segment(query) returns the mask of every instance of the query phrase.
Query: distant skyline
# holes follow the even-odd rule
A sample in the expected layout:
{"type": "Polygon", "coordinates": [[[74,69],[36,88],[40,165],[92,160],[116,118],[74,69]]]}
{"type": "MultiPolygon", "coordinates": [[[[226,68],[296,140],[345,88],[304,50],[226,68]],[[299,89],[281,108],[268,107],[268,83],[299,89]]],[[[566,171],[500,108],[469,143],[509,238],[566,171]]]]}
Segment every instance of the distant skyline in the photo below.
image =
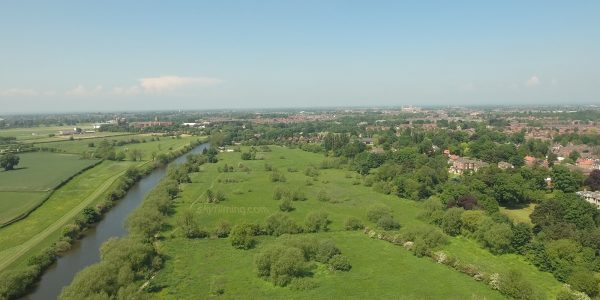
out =
{"type": "Polygon", "coordinates": [[[395,106],[411,105],[600,104],[600,1],[411,1],[143,1],[22,1],[0,1],[0,114],[17,113],[92,111],[264,108],[275,107],[395,106]]]}

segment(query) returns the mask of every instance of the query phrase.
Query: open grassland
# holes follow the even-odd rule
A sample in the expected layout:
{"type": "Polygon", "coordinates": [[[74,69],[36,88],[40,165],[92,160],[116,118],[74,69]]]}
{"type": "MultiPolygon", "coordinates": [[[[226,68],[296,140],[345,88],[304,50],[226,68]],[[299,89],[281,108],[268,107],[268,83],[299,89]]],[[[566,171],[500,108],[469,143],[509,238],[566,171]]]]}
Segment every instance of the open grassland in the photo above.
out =
{"type": "Polygon", "coordinates": [[[332,272],[320,265],[313,278],[319,283],[315,289],[297,291],[289,288],[276,287],[256,276],[253,265],[253,256],[263,248],[274,242],[276,238],[268,237],[260,238],[260,245],[255,249],[246,251],[234,249],[226,239],[212,240],[184,240],[180,238],[168,242],[165,250],[173,255],[166,268],[158,276],[157,281],[168,286],[155,298],[168,299],[210,299],[216,288],[221,288],[225,291],[221,298],[228,299],[393,299],[503,299],[500,294],[475,281],[444,266],[429,260],[419,259],[407,251],[386,242],[370,240],[359,232],[331,232],[319,234],[320,238],[333,240],[336,244],[351,261],[353,266],[351,272],[332,272]]]}
{"type": "Polygon", "coordinates": [[[10,191],[14,192],[19,191],[48,191],[54,188],[62,182],[83,169],[97,162],[97,160],[90,160],[82,159],[77,155],[37,152],[19,154],[20,159],[20,163],[14,170],[8,171],[0,170],[0,191],[10,191]]]}
{"type": "MultiPolygon", "coordinates": [[[[201,172],[191,175],[192,183],[182,185],[182,193],[176,204],[176,212],[171,221],[174,229],[165,233],[166,238],[160,245],[168,259],[165,267],[153,281],[164,288],[154,296],[160,299],[191,298],[208,298],[217,289],[224,289],[223,298],[273,298],[278,299],[309,298],[330,299],[336,297],[348,298],[463,299],[494,299],[504,297],[486,285],[445,266],[437,264],[426,258],[418,258],[403,248],[383,241],[370,239],[361,232],[344,232],[344,221],[350,216],[358,218],[368,227],[376,227],[366,219],[366,212],[372,204],[384,204],[393,209],[394,218],[400,222],[404,230],[419,226],[434,226],[425,223],[418,218],[423,210],[421,203],[378,193],[364,186],[355,172],[338,169],[319,170],[320,174],[314,178],[303,174],[307,167],[320,165],[324,158],[321,154],[315,154],[298,150],[271,146],[272,151],[259,153],[265,160],[242,161],[239,153],[220,153],[218,164],[204,164],[201,172]],[[348,256],[353,266],[348,273],[331,272],[319,267],[313,276],[318,284],[317,288],[300,291],[275,286],[257,277],[253,265],[253,257],[262,248],[277,241],[272,237],[260,237],[257,249],[245,251],[233,248],[227,239],[192,240],[181,238],[176,225],[178,217],[184,210],[191,209],[198,215],[202,229],[212,232],[219,222],[226,221],[232,225],[244,222],[263,223],[267,217],[279,211],[278,205],[282,202],[273,199],[273,194],[277,187],[300,191],[308,200],[293,202],[294,210],[287,214],[301,224],[309,211],[325,211],[332,222],[329,232],[310,234],[321,238],[334,240],[344,255],[348,256]],[[206,202],[206,189],[225,193],[225,200],[217,204],[206,202]],[[286,182],[273,183],[270,178],[272,172],[265,170],[265,164],[271,165],[286,177],[286,182]],[[234,168],[235,172],[219,172],[226,164],[234,168]],[[329,201],[317,201],[319,193],[328,195],[329,201]],[[241,167],[248,167],[250,171],[241,171],[241,167]]],[[[535,287],[537,294],[544,298],[552,298],[561,285],[551,274],[540,272],[521,257],[514,255],[492,255],[470,239],[449,237],[450,243],[441,248],[466,263],[473,263],[488,272],[504,272],[510,269],[520,270],[535,287]]]]}
{"type": "Polygon", "coordinates": [[[134,164],[130,162],[117,162],[105,161],[99,165],[77,176],[55,192],[44,204],[34,211],[26,218],[8,226],[0,229],[0,272],[40,246],[39,244],[55,240],[50,238],[76,216],[82,209],[100,199],[103,194],[120,175],[130,166],[134,164]]]}
{"type": "Polygon", "coordinates": [[[530,204],[526,206],[521,208],[506,208],[500,207],[500,211],[511,219],[515,222],[519,222],[523,223],[532,224],[531,221],[530,216],[533,211],[535,207],[535,204],[530,204]]]}

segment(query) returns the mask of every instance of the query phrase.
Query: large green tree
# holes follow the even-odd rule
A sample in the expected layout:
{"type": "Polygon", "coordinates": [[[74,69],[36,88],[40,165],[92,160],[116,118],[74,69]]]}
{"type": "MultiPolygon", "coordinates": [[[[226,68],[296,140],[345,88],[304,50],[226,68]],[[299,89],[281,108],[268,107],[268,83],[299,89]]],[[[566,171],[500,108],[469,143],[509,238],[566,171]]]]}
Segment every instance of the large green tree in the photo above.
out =
{"type": "Polygon", "coordinates": [[[19,156],[16,155],[11,153],[7,153],[9,154],[2,155],[0,158],[0,167],[4,168],[6,171],[11,170],[13,170],[15,166],[19,164],[20,160],[19,156]]]}

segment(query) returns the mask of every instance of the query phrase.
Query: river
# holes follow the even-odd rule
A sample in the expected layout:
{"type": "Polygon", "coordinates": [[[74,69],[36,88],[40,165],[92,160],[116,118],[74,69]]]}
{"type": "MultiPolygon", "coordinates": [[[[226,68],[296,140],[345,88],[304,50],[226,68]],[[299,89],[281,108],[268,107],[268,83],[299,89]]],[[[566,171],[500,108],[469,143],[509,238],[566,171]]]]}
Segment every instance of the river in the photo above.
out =
{"type": "MultiPolygon", "coordinates": [[[[77,272],[92,264],[100,261],[100,255],[99,250],[102,244],[111,237],[120,237],[127,234],[124,224],[126,218],[135,208],[139,206],[144,199],[147,193],[153,189],[161,180],[166,174],[166,167],[161,167],[154,170],[149,174],[143,178],[128,191],[124,198],[116,202],[114,207],[104,215],[103,219],[93,228],[86,231],[84,237],[73,245],[73,248],[58,259],[56,263],[45,272],[40,281],[32,291],[26,296],[22,298],[26,300],[47,299],[56,299],[59,295],[63,287],[70,284],[77,272]]],[[[200,153],[209,146],[207,142],[194,148],[189,152],[175,159],[171,164],[177,164],[185,162],[188,155],[195,153],[200,153]]]]}

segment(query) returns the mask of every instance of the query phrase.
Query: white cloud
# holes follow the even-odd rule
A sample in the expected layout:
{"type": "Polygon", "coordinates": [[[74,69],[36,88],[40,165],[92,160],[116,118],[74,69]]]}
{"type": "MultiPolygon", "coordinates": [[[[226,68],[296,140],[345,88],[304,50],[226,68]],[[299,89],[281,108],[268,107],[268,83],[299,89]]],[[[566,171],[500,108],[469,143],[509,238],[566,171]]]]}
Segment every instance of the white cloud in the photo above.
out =
{"type": "Polygon", "coordinates": [[[40,94],[36,91],[32,89],[27,89],[11,88],[4,90],[0,90],[0,96],[7,97],[29,96],[36,96],[40,94]]]}
{"type": "Polygon", "coordinates": [[[99,85],[94,88],[90,89],[85,88],[83,85],[78,85],[78,86],[70,90],[66,91],[66,95],[71,96],[82,97],[91,96],[95,96],[100,95],[103,91],[103,87],[99,85]]]}
{"type": "Polygon", "coordinates": [[[114,87],[112,91],[113,94],[123,96],[129,96],[141,94],[142,90],[139,86],[132,86],[130,87],[114,87]]]}
{"type": "Polygon", "coordinates": [[[217,78],[205,77],[190,77],[168,76],[161,76],[159,77],[155,77],[143,78],[139,80],[140,84],[144,91],[149,92],[160,92],[167,91],[186,86],[213,86],[218,84],[223,81],[217,78]]]}
{"type": "MultiPolygon", "coordinates": [[[[84,97],[104,95],[109,94],[121,96],[133,96],[143,94],[151,94],[168,92],[185,87],[205,87],[212,86],[222,83],[221,79],[209,77],[192,77],[170,76],[160,76],[158,77],[150,77],[138,79],[139,83],[131,86],[122,87],[117,85],[111,89],[106,90],[100,85],[91,88],[87,88],[80,84],[70,90],[64,91],[64,95],[75,97],[84,97]]],[[[31,89],[27,89],[9,88],[11,89],[0,90],[0,97],[46,96],[51,96],[62,93],[57,93],[53,91],[38,91],[31,89]]]]}
{"type": "Polygon", "coordinates": [[[541,80],[540,79],[537,75],[534,75],[528,79],[525,84],[529,87],[533,87],[537,86],[541,84],[541,80]]]}

